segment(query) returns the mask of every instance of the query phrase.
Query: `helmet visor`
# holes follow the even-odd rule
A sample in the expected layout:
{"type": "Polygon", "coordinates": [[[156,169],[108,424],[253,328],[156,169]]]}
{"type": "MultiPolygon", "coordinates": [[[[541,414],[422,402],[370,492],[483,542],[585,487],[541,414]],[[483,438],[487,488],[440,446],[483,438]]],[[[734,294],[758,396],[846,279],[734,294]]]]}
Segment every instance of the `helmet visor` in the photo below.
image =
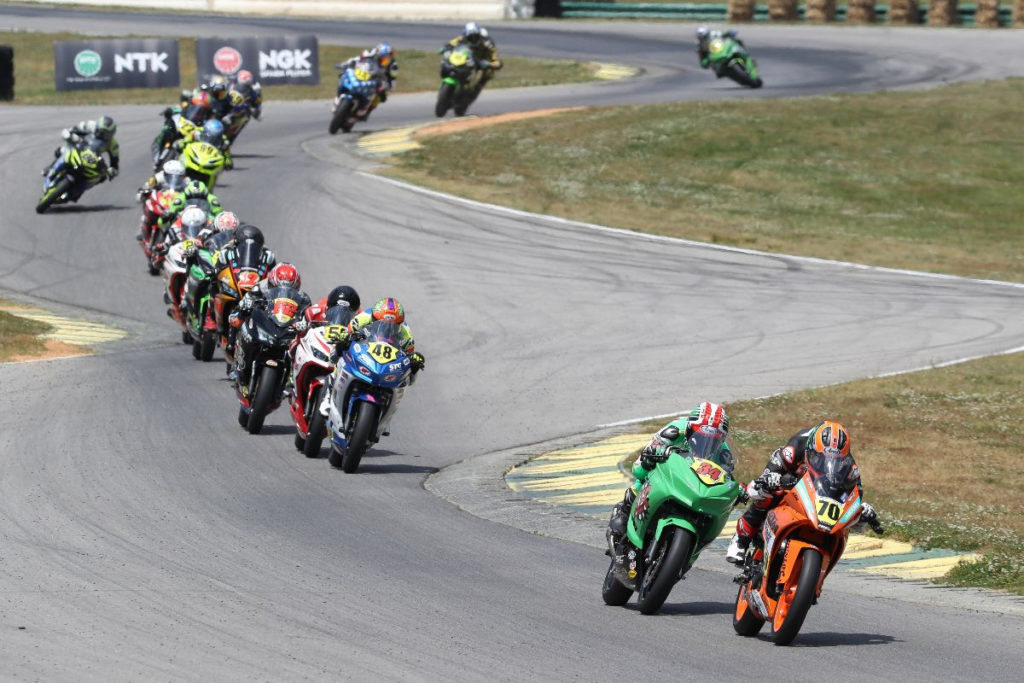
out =
{"type": "Polygon", "coordinates": [[[705,426],[694,430],[687,440],[691,454],[695,457],[714,461],[723,465],[729,464],[720,461],[721,456],[719,452],[726,439],[726,434],[721,430],[713,427],[705,426]]]}
{"type": "Polygon", "coordinates": [[[806,455],[806,462],[818,493],[827,497],[838,498],[852,487],[854,482],[849,479],[855,465],[852,455],[833,455],[809,450],[806,455]]]}

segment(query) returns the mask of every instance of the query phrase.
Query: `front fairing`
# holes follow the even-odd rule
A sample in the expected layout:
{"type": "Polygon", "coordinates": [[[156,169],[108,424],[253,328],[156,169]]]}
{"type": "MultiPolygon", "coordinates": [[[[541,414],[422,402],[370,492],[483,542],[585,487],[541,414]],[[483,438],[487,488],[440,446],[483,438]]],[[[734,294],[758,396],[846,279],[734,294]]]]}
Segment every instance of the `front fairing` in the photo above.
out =
{"type": "Polygon", "coordinates": [[[739,487],[727,469],[709,460],[692,457],[684,453],[675,453],[649,473],[632,508],[627,529],[630,539],[637,547],[644,548],[651,531],[651,523],[665,515],[677,516],[688,521],[701,546],[713,539],[725,525],[739,492],[739,487]]]}

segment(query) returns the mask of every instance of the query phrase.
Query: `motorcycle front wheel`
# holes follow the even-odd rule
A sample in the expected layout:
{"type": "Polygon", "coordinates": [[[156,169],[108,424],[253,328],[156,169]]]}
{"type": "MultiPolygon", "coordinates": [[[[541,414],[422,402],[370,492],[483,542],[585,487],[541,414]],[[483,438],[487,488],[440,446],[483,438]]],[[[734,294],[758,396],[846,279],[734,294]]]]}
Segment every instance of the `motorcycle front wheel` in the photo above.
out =
{"type": "Polygon", "coordinates": [[[320,404],[323,399],[323,393],[326,388],[322,385],[315,390],[310,399],[312,414],[307,422],[308,429],[304,446],[302,450],[305,456],[309,458],[318,458],[324,437],[326,428],[326,418],[320,411],[320,404]]]}
{"type": "Polygon", "coordinates": [[[454,98],[455,86],[450,83],[442,83],[439,90],[437,101],[435,107],[435,115],[439,118],[443,118],[452,104],[454,98]]]}
{"type": "Polygon", "coordinates": [[[260,374],[250,409],[247,426],[247,431],[251,434],[257,434],[262,430],[265,418],[268,412],[278,386],[280,377],[280,368],[264,366],[260,374]]]}
{"type": "Polygon", "coordinates": [[[614,606],[622,606],[626,604],[634,592],[623,584],[615,577],[614,572],[615,564],[613,559],[607,571],[602,588],[602,598],[607,605],[614,606]]]}
{"type": "Polygon", "coordinates": [[[343,128],[346,121],[350,116],[354,103],[351,99],[347,98],[336,107],[328,128],[329,133],[332,135],[336,134],[338,130],[343,128]]]}
{"type": "Polygon", "coordinates": [[[822,562],[822,556],[818,550],[811,548],[806,548],[801,551],[801,570],[796,585],[789,584],[785,587],[777,605],[771,629],[774,643],[781,646],[790,644],[799,632],[814,599],[822,562]]]}
{"type": "Polygon", "coordinates": [[[50,187],[49,191],[45,192],[39,201],[35,209],[37,214],[42,214],[64,193],[70,191],[73,183],[70,178],[65,177],[50,187]]]}
{"type": "Polygon", "coordinates": [[[653,558],[648,567],[645,568],[639,591],[638,605],[641,613],[649,615],[658,612],[685,568],[693,546],[693,534],[676,526],[669,535],[667,528],[656,546],[653,558]]]}
{"type": "Polygon", "coordinates": [[[352,433],[349,438],[346,450],[341,459],[341,469],[347,473],[355,473],[364,454],[368,448],[370,433],[376,424],[379,416],[380,408],[375,403],[361,402],[358,407],[352,433]]]}
{"type": "Polygon", "coordinates": [[[737,595],[733,619],[733,625],[734,629],[738,635],[749,637],[755,635],[762,629],[764,622],[752,609],[746,596],[746,591],[750,584],[746,583],[740,586],[739,591],[737,595]]]}

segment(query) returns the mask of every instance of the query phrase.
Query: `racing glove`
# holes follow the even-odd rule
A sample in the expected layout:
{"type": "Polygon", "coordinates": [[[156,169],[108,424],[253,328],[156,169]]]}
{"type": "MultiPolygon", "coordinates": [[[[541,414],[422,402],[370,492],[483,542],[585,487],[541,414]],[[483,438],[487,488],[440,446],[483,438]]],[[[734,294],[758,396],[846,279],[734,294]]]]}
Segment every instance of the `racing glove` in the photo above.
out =
{"type": "Polygon", "coordinates": [[[641,466],[646,470],[651,470],[658,464],[664,462],[667,458],[667,453],[664,448],[649,443],[641,452],[640,459],[641,466]]]}
{"type": "Polygon", "coordinates": [[[413,371],[419,371],[424,369],[425,365],[425,359],[423,355],[418,352],[414,352],[411,357],[413,371]]]}
{"type": "Polygon", "coordinates": [[[107,172],[107,176],[109,180],[113,180],[119,173],[119,168],[116,166],[109,166],[107,172]]]}

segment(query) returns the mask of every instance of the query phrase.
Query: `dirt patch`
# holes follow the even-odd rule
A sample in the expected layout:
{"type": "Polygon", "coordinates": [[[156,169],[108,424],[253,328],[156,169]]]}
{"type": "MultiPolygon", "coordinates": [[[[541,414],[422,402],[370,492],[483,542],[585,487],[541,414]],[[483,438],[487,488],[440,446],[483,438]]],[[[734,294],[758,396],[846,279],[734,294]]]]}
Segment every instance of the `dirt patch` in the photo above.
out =
{"type": "Polygon", "coordinates": [[[37,353],[21,354],[12,356],[2,362],[21,362],[35,360],[40,360],[63,357],[85,355],[91,352],[80,346],[70,344],[56,340],[46,339],[42,340],[43,346],[37,353]]]}
{"type": "Polygon", "coordinates": [[[461,132],[487,126],[542,117],[567,112],[582,110],[586,107],[565,107],[519,112],[489,116],[460,118],[420,128],[414,132],[414,137],[417,138],[461,132]]]}

